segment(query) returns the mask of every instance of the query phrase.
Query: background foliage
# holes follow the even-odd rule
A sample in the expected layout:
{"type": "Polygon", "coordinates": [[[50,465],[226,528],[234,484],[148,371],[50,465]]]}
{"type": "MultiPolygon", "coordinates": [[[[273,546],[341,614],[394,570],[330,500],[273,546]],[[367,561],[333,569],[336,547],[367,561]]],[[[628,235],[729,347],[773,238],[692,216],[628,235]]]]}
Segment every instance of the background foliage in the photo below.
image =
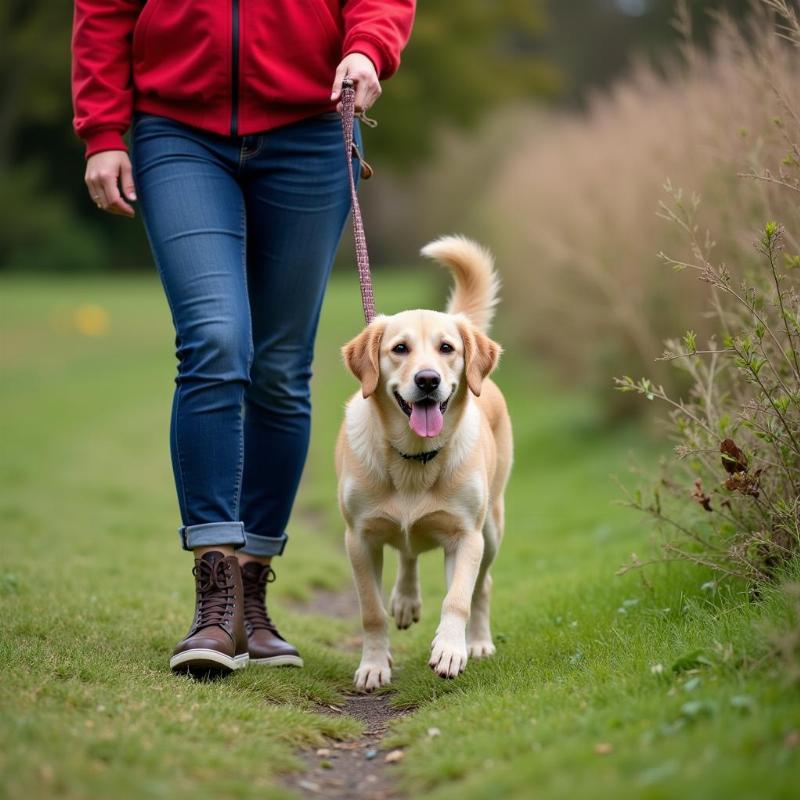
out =
{"type": "MultiPolygon", "coordinates": [[[[662,477],[644,493],[635,492],[630,505],[653,516],[661,535],[661,559],[689,561],[717,571],[717,581],[737,579],[758,596],[767,582],[782,581],[800,551],[800,301],[796,200],[800,189],[800,117],[795,93],[800,32],[800,14],[788,0],[765,0],[777,17],[765,19],[757,49],[756,72],[765,79],[764,91],[776,111],[770,122],[779,135],[774,147],[763,147],[740,178],[766,196],[756,209],[775,211],[787,225],[766,221],[748,253],[740,246],[718,246],[714,232],[700,224],[701,199],[671,187],[660,214],[684,239],[681,255],[661,254],[674,271],[690,273],[706,287],[708,339],[701,340],[693,329],[667,343],[661,362],[687,373],[690,388],[684,397],[676,397],[649,379],[617,378],[618,388],[666,403],[670,411],[668,429],[676,445],[675,456],[664,464],[662,477]]],[[[739,225],[747,225],[748,216],[739,214],[739,225]]]]}
{"type": "MultiPolygon", "coordinates": [[[[414,180],[428,171],[433,154],[442,155],[441,131],[446,128],[472,129],[511,101],[579,106],[590,87],[604,86],[624,69],[633,52],[654,53],[675,36],[665,21],[671,13],[671,0],[587,0],[563,4],[553,0],[463,0],[456,7],[442,0],[420,2],[416,28],[399,74],[386,84],[384,97],[374,113],[382,125],[368,136],[366,148],[381,170],[366,198],[381,210],[370,216],[369,234],[374,253],[398,263],[422,243],[415,226],[425,224],[423,214],[416,214],[414,180]],[[407,222],[401,234],[403,248],[396,247],[397,227],[383,210],[386,205],[407,222]]],[[[48,271],[150,269],[151,262],[141,224],[97,214],[84,191],[82,146],[72,134],[69,80],[69,51],[72,5],[41,0],[7,0],[0,7],[0,172],[0,267],[48,271]]],[[[742,0],[696,0],[698,10],[721,7],[741,12],[742,0]]],[[[448,230],[459,228],[458,204],[442,220],[448,230]]],[[[701,12],[698,22],[705,29],[708,18],[701,12]]],[[[445,211],[450,207],[445,198],[438,205],[445,211]]]]}

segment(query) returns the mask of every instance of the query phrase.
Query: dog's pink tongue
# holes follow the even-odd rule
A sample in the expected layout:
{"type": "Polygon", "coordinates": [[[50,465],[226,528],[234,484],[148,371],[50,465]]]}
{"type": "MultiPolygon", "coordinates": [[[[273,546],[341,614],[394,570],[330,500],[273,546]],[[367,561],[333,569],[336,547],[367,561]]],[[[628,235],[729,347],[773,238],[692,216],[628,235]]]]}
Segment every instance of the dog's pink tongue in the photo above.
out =
{"type": "Polygon", "coordinates": [[[418,435],[424,437],[434,437],[440,434],[444,424],[443,415],[438,402],[420,401],[412,404],[412,411],[410,417],[410,428],[418,435]]]}

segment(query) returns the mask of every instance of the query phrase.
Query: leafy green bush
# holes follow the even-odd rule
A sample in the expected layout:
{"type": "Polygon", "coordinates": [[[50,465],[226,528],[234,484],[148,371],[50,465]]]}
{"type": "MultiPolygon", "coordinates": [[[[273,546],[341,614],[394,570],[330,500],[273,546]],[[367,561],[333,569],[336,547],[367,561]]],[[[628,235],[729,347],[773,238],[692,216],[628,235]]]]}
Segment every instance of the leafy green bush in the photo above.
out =
{"type": "Polygon", "coordinates": [[[662,359],[686,371],[692,386],[687,400],[674,400],[661,384],[625,377],[616,380],[619,390],[666,402],[671,408],[669,420],[677,458],[670,462],[650,498],[637,493],[629,499],[634,507],[652,514],[668,534],[662,543],[665,558],[690,560],[711,567],[725,576],[738,576],[756,582],[772,577],[778,567],[796,554],[800,543],[800,303],[797,255],[784,252],[785,233],[777,223],[767,222],[757,247],[766,268],[742,280],[733,280],[727,266],[710,261],[707,237],[700,238],[693,218],[697,203],[685,204],[676,192],[673,206],[663,206],[692,239],[692,260],[677,260],[664,256],[677,270],[694,269],[700,279],[712,287],[712,312],[720,334],[698,348],[696,333],[689,330],[681,340],[669,340],[662,359]]]}
{"type": "MultiPolygon", "coordinates": [[[[667,185],[668,200],[661,203],[661,216],[679,231],[688,243],[688,256],[680,259],[661,253],[662,258],[677,271],[693,273],[709,290],[709,311],[703,326],[712,330],[707,342],[699,345],[697,334],[690,330],[679,340],[668,340],[661,362],[683,370],[692,386],[686,399],[675,399],[665,387],[646,378],[637,380],[627,376],[616,380],[619,389],[670,405],[668,428],[676,445],[675,458],[665,463],[662,477],[652,491],[630,495],[630,505],[653,516],[663,534],[661,560],[684,559],[710,567],[722,577],[739,577],[757,585],[775,577],[800,551],[800,260],[797,237],[776,222],[767,222],[755,244],[756,266],[720,261],[712,235],[699,224],[700,199],[667,185]]],[[[786,113],[773,121],[786,146],[780,163],[756,163],[742,178],[785,194],[784,207],[796,205],[800,187],[800,113],[776,85],[774,94],[786,113]]],[[[779,33],[800,45],[800,27],[791,7],[780,0],[768,4],[781,13],[779,33]]]]}

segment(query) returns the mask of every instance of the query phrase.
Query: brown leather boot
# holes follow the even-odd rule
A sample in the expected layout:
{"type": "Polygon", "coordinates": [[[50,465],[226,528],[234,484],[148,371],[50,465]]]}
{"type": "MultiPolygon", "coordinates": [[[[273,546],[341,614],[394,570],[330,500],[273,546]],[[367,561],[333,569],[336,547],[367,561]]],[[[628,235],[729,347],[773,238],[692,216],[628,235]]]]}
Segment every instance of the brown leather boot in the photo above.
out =
{"type": "Polygon", "coordinates": [[[284,666],[303,667],[303,661],[296,648],[283,638],[270,618],[266,606],[266,584],[275,580],[275,574],[271,567],[257,562],[248,562],[242,568],[244,592],[244,617],[251,665],[284,666]]]}
{"type": "Polygon", "coordinates": [[[224,673],[246,667],[249,659],[243,617],[244,604],[241,571],[237,558],[233,556],[225,556],[221,551],[208,551],[200,558],[195,560],[193,571],[196,581],[196,606],[194,619],[188,634],[176,647],[170,660],[171,670],[178,672],[189,672],[193,674],[224,673]]]}

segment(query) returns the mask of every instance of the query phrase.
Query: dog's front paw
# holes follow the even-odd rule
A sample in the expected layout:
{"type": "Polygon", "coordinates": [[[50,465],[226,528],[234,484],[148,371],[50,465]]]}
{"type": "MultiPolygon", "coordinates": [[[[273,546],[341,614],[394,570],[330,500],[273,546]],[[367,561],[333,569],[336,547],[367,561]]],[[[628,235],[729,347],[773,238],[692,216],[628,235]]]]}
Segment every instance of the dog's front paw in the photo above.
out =
{"type": "Polygon", "coordinates": [[[497,651],[491,639],[486,640],[480,640],[470,641],[468,647],[469,657],[477,659],[486,658],[491,656],[497,651]]]}
{"type": "Polygon", "coordinates": [[[382,686],[390,685],[391,677],[391,668],[390,663],[391,659],[388,656],[385,660],[377,661],[362,661],[355,673],[354,680],[354,684],[356,689],[361,692],[370,692],[382,686]]]}
{"type": "Polygon", "coordinates": [[[399,593],[395,587],[392,592],[390,599],[390,614],[394,617],[396,624],[399,629],[407,629],[414,623],[419,622],[421,611],[421,600],[419,596],[411,596],[399,593]]]}
{"type": "Polygon", "coordinates": [[[450,639],[438,633],[431,644],[432,651],[429,666],[439,675],[444,678],[453,678],[462,672],[466,667],[468,657],[466,645],[463,637],[450,639]]]}

